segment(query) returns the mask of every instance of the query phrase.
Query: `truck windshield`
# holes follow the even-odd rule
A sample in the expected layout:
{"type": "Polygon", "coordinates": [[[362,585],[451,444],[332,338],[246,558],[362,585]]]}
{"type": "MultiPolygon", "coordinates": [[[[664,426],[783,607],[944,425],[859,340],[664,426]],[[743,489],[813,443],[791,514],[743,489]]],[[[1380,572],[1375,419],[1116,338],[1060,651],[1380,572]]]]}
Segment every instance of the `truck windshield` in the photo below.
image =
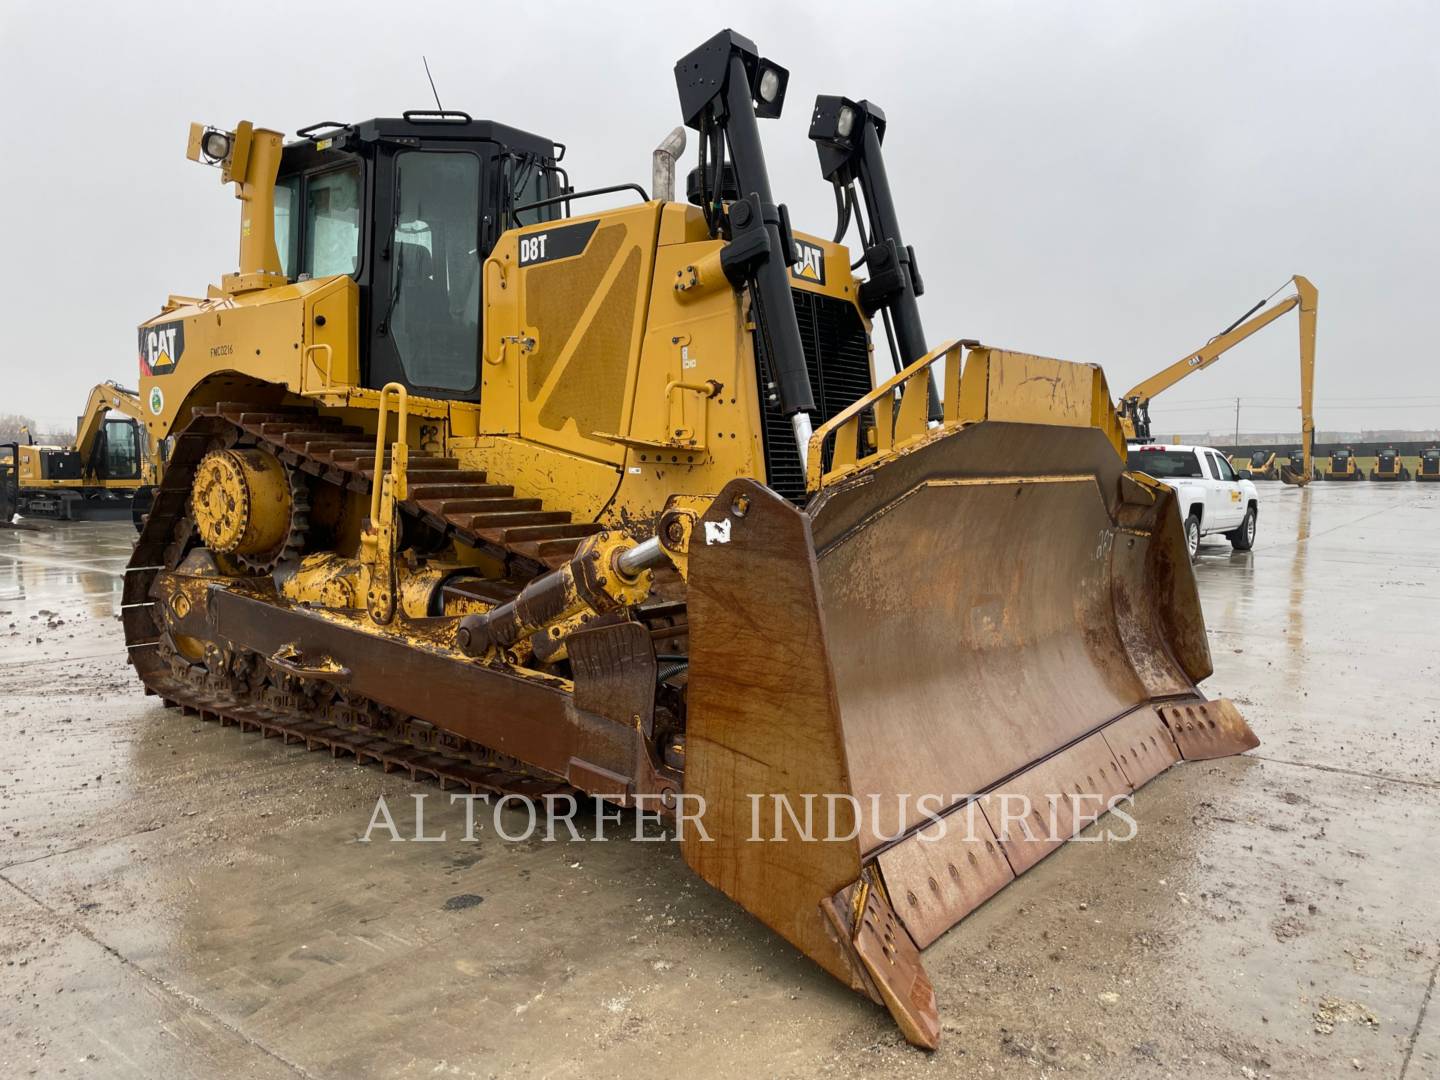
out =
{"type": "Polygon", "coordinates": [[[1144,449],[1130,451],[1127,457],[1127,468],[1158,478],[1202,477],[1199,461],[1193,451],[1185,450],[1144,449]]]}

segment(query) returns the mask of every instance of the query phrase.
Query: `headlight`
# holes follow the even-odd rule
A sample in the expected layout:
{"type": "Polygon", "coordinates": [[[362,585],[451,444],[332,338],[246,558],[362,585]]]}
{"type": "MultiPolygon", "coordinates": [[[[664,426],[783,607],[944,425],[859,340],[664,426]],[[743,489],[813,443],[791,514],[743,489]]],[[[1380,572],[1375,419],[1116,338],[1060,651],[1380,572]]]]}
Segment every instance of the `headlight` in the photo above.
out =
{"type": "Polygon", "coordinates": [[[761,75],[758,86],[760,98],[767,104],[773,104],[780,89],[780,80],[776,71],[768,67],[761,75]]]}
{"type": "Polygon", "coordinates": [[[216,130],[210,130],[202,137],[201,148],[204,155],[212,162],[222,161],[229,155],[232,143],[231,136],[227,133],[216,130]]]}
{"type": "Polygon", "coordinates": [[[847,138],[852,134],[855,116],[854,109],[848,105],[843,105],[839,111],[837,119],[836,132],[841,138],[847,138]]]}

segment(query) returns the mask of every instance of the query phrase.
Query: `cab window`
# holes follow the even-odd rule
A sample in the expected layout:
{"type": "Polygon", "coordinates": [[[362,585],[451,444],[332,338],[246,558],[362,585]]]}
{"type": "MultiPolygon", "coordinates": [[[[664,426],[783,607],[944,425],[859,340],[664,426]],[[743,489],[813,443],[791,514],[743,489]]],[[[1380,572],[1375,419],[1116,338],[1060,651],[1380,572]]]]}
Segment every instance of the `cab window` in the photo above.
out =
{"type": "Polygon", "coordinates": [[[1178,478],[1201,477],[1202,473],[1195,452],[1186,450],[1140,449],[1130,451],[1127,457],[1127,468],[1157,478],[1178,478]]]}
{"type": "Polygon", "coordinates": [[[300,177],[294,176],[278,181],[275,193],[274,213],[275,229],[275,242],[282,272],[287,279],[293,279],[295,275],[293,264],[298,235],[300,217],[296,210],[299,200],[300,177]]]}
{"type": "Polygon", "coordinates": [[[355,164],[322,172],[287,176],[277,181],[274,197],[274,227],[276,247],[282,273],[291,281],[358,273],[360,265],[362,183],[360,164],[355,164]]]}
{"type": "Polygon", "coordinates": [[[479,210],[480,206],[480,158],[468,152],[406,151],[396,157],[396,213],[392,241],[393,285],[388,326],[409,382],[416,386],[454,391],[471,389],[477,381],[480,304],[479,210]]]}
{"type": "Polygon", "coordinates": [[[104,475],[107,479],[133,479],[140,475],[140,451],[136,423],[130,419],[119,420],[107,420],[105,424],[104,475]]]}
{"type": "Polygon", "coordinates": [[[342,274],[354,274],[359,267],[361,175],[359,165],[307,177],[305,188],[304,257],[300,277],[318,278],[342,274]]]}
{"type": "MultiPolygon", "coordinates": [[[[559,193],[554,170],[543,166],[533,157],[522,157],[512,156],[506,159],[504,172],[510,193],[509,207],[522,207],[559,193]]],[[[515,221],[522,226],[559,219],[564,204],[556,203],[543,207],[539,207],[514,214],[515,221]]]]}
{"type": "Polygon", "coordinates": [[[1223,481],[1232,482],[1236,480],[1235,474],[1228,461],[1221,455],[1215,454],[1211,454],[1213,466],[1216,474],[1216,478],[1223,481]]]}

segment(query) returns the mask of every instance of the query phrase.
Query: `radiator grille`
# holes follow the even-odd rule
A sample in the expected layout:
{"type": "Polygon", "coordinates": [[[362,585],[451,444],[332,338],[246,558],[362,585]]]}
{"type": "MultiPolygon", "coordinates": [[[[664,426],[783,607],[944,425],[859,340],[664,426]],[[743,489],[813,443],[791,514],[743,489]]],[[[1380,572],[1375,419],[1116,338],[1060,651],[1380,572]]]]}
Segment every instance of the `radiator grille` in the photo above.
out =
{"type": "MultiPolygon", "coordinates": [[[[810,382],[818,410],[811,417],[816,428],[872,389],[868,339],[857,307],[843,300],[799,290],[792,290],[810,382]]],[[[768,486],[798,506],[805,502],[805,478],[790,422],[769,399],[770,375],[761,337],[755,338],[762,407],[765,465],[768,486]]]]}

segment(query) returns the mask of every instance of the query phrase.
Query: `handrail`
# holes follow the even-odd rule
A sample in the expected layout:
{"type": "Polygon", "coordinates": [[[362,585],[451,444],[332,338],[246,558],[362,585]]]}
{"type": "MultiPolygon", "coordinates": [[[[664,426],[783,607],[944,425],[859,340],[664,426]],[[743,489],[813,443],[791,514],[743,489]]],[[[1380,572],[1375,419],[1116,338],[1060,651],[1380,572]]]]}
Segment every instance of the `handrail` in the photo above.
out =
{"type": "Polygon", "coordinates": [[[567,203],[584,198],[626,191],[633,191],[640,195],[642,203],[650,201],[649,193],[637,183],[624,183],[580,191],[568,192],[513,207],[511,211],[512,216],[535,209],[563,202],[567,203]]]}
{"type": "MultiPolygon", "coordinates": [[[[309,371],[309,364],[313,362],[317,370],[323,377],[323,382],[317,389],[310,392],[326,392],[333,388],[333,360],[334,350],[330,344],[321,342],[307,345],[302,352],[302,371],[307,375],[309,371]],[[323,350],[325,360],[323,367],[316,355],[323,350]]],[[[302,384],[306,381],[302,374],[302,384]]]]}
{"type": "Polygon", "coordinates": [[[928,430],[929,368],[943,357],[947,362],[944,418],[947,423],[958,418],[958,394],[962,341],[951,339],[925,355],[815,429],[809,442],[807,461],[807,492],[814,493],[826,483],[856,468],[867,458],[883,453],[924,435],[928,430]],[[876,445],[863,455],[859,453],[860,426],[865,413],[874,409],[876,445]],[[827,470],[823,463],[823,450],[826,438],[835,438],[831,464],[827,470]]]}
{"type": "Polygon", "coordinates": [[[398,414],[398,443],[408,445],[408,391],[403,385],[391,381],[382,387],[379,394],[375,460],[371,495],[370,518],[372,525],[379,520],[383,472],[382,467],[384,456],[388,411],[387,402],[392,391],[396,394],[398,414]]]}

